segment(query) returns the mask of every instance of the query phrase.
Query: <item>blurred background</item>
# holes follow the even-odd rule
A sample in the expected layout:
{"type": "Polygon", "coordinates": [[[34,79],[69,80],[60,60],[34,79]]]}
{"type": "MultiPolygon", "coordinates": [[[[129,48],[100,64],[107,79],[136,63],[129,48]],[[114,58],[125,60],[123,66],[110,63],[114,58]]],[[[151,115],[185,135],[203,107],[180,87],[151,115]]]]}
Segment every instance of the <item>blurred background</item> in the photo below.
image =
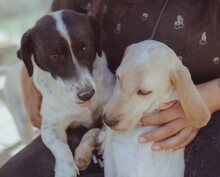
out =
{"type": "MultiPolygon", "coordinates": [[[[20,41],[22,34],[34,25],[37,19],[38,19],[45,14],[49,12],[50,6],[52,0],[1,0],[0,3],[0,66],[9,65],[14,63],[17,61],[16,54],[17,49],[18,51],[20,41]]],[[[5,106],[3,101],[0,99],[0,167],[11,157],[25,145],[21,144],[13,119],[5,106]]],[[[4,85],[4,75],[0,75],[0,90],[4,85]]]]}

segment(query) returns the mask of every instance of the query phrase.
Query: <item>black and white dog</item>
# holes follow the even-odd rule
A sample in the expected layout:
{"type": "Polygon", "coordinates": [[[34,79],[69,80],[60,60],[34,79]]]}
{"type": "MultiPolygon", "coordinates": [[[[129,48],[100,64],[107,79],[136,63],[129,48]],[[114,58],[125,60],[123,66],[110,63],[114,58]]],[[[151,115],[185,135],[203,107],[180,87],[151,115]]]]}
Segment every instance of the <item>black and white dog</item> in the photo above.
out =
{"type": "MultiPolygon", "coordinates": [[[[22,59],[28,71],[29,76],[31,76],[35,85],[42,95],[42,102],[40,112],[42,119],[41,133],[42,139],[45,144],[51,151],[56,159],[55,172],[55,177],[76,177],[78,172],[78,168],[75,163],[67,143],[66,130],[69,125],[75,127],[80,125],[88,127],[92,125],[98,116],[92,116],[95,110],[99,110],[109,95],[102,92],[113,87],[113,77],[107,67],[107,63],[101,47],[101,30],[97,22],[93,17],[68,10],[63,10],[48,14],[38,20],[34,27],[27,31],[23,36],[21,42],[21,47],[17,54],[20,59],[22,59]],[[90,101],[92,102],[90,108],[83,106],[90,101]]],[[[16,75],[20,75],[22,68],[22,61],[15,66],[16,70],[12,71],[16,75]]],[[[21,82],[15,89],[21,90],[21,82]]],[[[13,82],[12,76],[10,81],[13,82]]],[[[9,88],[5,88],[6,92],[9,88]]]]}

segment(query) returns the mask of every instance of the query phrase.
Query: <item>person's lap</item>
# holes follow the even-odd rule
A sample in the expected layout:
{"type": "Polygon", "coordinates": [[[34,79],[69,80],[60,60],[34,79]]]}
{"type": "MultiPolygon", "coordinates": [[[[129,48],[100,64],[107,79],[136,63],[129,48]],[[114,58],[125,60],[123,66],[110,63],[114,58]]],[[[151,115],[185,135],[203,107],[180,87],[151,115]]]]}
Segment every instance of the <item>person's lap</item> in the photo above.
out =
{"type": "MultiPolygon", "coordinates": [[[[214,114],[213,117],[209,123],[205,128],[201,129],[198,135],[194,141],[186,148],[185,153],[185,160],[186,164],[185,177],[220,177],[220,115],[220,111],[214,114]]],[[[35,140],[28,146],[21,151],[5,164],[0,170],[0,177],[54,177],[54,159],[52,155],[42,142],[40,137],[39,137],[35,140]]],[[[69,143],[73,150],[79,142],[82,136],[86,131],[86,129],[80,128],[81,129],[69,130],[68,135],[69,143]]],[[[104,177],[103,173],[103,169],[93,163],[91,163],[90,167],[85,171],[81,173],[80,177],[104,177]]]]}
{"type": "Polygon", "coordinates": [[[209,123],[205,128],[201,129],[199,133],[192,143],[186,148],[185,153],[185,162],[186,166],[185,171],[185,177],[220,177],[220,111],[219,111],[212,115],[212,118],[209,123]]]}
{"type": "MultiPolygon", "coordinates": [[[[51,153],[43,143],[40,137],[36,139],[29,145],[21,151],[6,163],[0,170],[0,177],[54,177],[54,167],[55,161],[53,156],[51,153]]],[[[68,140],[70,145],[72,149],[75,149],[77,145],[80,141],[83,135],[87,130],[84,128],[77,128],[79,129],[69,130],[68,133],[68,140]]],[[[103,177],[103,169],[100,168],[99,165],[96,165],[92,162],[90,166],[85,172],[81,172],[80,176],[85,177],[103,177]]]]}

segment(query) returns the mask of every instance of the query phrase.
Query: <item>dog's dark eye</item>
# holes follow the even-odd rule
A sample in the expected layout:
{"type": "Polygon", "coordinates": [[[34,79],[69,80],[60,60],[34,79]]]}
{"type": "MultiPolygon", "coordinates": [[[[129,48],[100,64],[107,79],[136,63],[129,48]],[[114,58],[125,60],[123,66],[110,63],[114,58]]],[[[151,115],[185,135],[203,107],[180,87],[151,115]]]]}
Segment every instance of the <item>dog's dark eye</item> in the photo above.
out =
{"type": "Polygon", "coordinates": [[[58,55],[51,55],[50,58],[51,61],[54,62],[58,62],[60,58],[60,56],[58,55]]]}
{"type": "Polygon", "coordinates": [[[83,57],[87,57],[89,55],[90,49],[91,48],[85,46],[81,48],[79,52],[79,55],[83,57]]]}
{"type": "Polygon", "coordinates": [[[139,95],[143,95],[144,96],[148,95],[152,93],[152,91],[145,90],[139,89],[141,90],[138,90],[137,94],[139,95]]]}

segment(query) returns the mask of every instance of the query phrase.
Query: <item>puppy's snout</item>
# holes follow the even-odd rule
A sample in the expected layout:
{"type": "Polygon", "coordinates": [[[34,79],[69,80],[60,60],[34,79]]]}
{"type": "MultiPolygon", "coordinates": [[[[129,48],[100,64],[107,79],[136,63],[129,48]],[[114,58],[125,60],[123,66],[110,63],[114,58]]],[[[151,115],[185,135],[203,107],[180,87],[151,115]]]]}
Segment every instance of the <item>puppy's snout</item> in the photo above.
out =
{"type": "Polygon", "coordinates": [[[87,87],[87,88],[80,90],[77,94],[78,98],[82,101],[86,101],[90,100],[93,96],[95,92],[95,90],[91,87],[87,87]]]}
{"type": "Polygon", "coordinates": [[[115,127],[118,123],[119,121],[115,119],[108,116],[108,117],[104,114],[102,118],[104,124],[105,124],[109,127],[115,127]]]}

